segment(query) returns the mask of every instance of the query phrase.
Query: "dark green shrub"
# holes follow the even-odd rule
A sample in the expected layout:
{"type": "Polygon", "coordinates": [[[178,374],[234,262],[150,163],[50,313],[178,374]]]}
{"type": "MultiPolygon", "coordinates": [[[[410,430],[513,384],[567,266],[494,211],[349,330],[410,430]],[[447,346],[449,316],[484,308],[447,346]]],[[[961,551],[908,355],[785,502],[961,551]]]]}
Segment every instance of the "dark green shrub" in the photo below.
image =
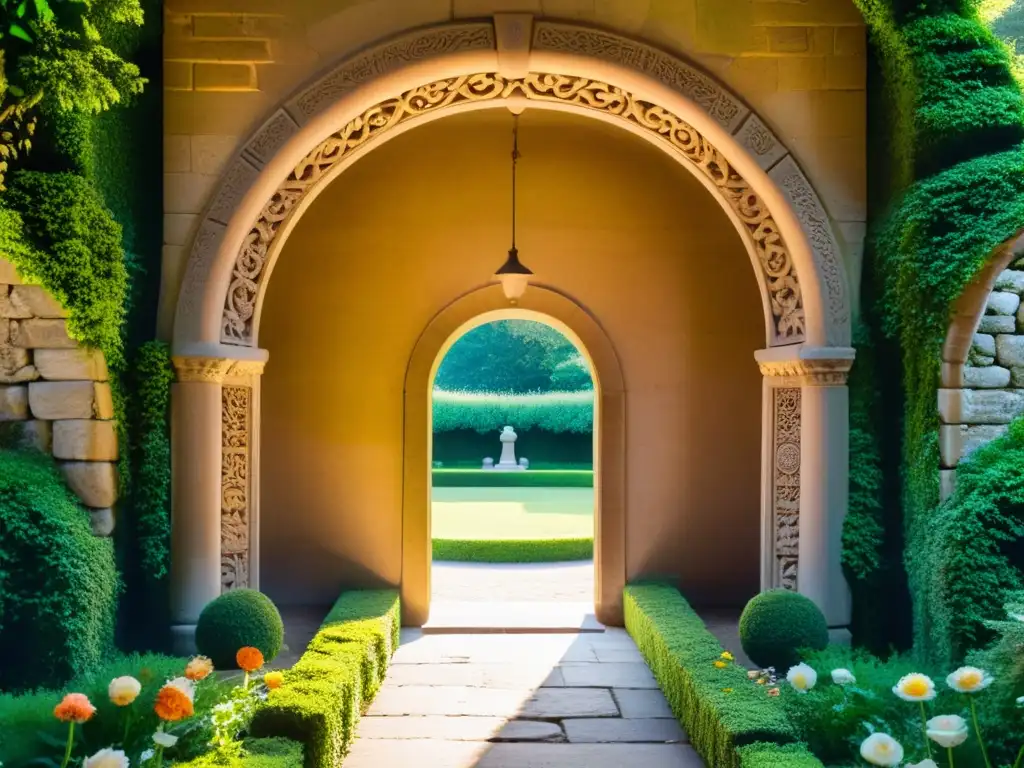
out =
{"type": "Polygon", "coordinates": [[[757,743],[737,748],[740,768],[821,768],[822,764],[803,744],[791,744],[781,745],[769,743],[757,743]]]}
{"type": "Polygon", "coordinates": [[[235,589],[220,595],[205,606],[199,617],[196,632],[196,643],[198,651],[212,660],[216,668],[223,669],[236,668],[236,654],[241,647],[254,647],[260,650],[267,662],[273,660],[279,652],[283,643],[283,623],[279,612],[271,600],[257,590],[247,589],[235,589]]]}
{"type": "Polygon", "coordinates": [[[391,655],[399,643],[400,621],[400,603],[395,590],[348,591],[339,598],[298,663],[289,671],[284,685],[270,693],[266,701],[257,712],[251,727],[252,735],[258,737],[282,737],[299,741],[304,745],[306,768],[335,768],[348,751],[361,710],[374,698],[385,677],[391,655]]]}
{"type": "Polygon", "coordinates": [[[785,589],[774,589],[761,593],[750,600],[741,615],[739,623],[739,634],[744,651],[752,661],[764,668],[773,667],[781,673],[800,661],[799,650],[804,649],[820,650],[827,646],[829,638],[826,620],[819,608],[807,597],[785,589]]]}
{"type": "Polygon", "coordinates": [[[0,660],[0,691],[43,686],[59,686],[100,663],[112,649],[116,603],[120,585],[110,540],[93,536],[88,513],[66,487],[52,459],[38,452],[0,450],[0,660]]]}
{"type": "Polygon", "coordinates": [[[240,742],[234,742],[224,747],[187,762],[175,762],[182,768],[297,768],[303,764],[303,747],[301,743],[285,738],[247,738],[240,742]]]}
{"type": "MultiPolygon", "coordinates": [[[[723,648],[675,587],[658,584],[634,584],[626,587],[624,595],[625,625],[651,669],[673,712],[683,726],[693,746],[710,766],[717,768],[739,768],[744,765],[785,766],[785,762],[771,762],[769,758],[755,763],[753,754],[744,757],[736,748],[761,742],[777,746],[795,742],[795,733],[776,700],[767,696],[764,688],[749,681],[745,670],[737,664],[716,665],[722,658],[723,648]]],[[[759,747],[756,751],[759,758],[771,747],[759,747]]],[[[820,768],[820,763],[812,762],[810,766],[820,768]]]]}

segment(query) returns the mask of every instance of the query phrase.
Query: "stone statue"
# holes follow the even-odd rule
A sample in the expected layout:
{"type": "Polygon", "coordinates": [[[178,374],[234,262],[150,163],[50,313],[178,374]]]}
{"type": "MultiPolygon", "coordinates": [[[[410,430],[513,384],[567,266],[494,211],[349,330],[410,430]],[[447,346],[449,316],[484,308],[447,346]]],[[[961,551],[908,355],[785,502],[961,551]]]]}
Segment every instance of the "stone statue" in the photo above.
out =
{"type": "Polygon", "coordinates": [[[499,461],[495,468],[499,470],[519,470],[526,469],[517,463],[515,456],[514,444],[518,437],[511,426],[505,426],[499,438],[502,445],[502,450],[499,461]]]}

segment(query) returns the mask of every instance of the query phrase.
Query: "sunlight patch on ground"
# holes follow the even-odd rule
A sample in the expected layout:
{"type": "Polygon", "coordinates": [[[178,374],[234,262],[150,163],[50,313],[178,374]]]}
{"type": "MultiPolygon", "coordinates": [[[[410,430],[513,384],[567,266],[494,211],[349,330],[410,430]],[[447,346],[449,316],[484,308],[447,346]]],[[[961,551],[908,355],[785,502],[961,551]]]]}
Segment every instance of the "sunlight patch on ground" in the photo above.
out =
{"type": "Polygon", "coordinates": [[[592,488],[434,488],[432,496],[432,534],[434,538],[455,539],[516,539],[585,538],[593,536],[594,495],[592,488]]]}

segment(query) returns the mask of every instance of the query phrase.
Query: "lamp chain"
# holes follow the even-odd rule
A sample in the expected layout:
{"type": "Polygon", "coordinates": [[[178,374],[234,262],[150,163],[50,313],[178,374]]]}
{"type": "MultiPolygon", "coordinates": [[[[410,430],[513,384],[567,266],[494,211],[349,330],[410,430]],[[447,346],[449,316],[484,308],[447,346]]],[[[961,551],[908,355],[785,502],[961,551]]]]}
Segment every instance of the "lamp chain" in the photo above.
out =
{"type": "Polygon", "coordinates": [[[518,144],[518,115],[514,115],[513,136],[512,165],[512,248],[516,249],[516,168],[519,157],[518,144]]]}

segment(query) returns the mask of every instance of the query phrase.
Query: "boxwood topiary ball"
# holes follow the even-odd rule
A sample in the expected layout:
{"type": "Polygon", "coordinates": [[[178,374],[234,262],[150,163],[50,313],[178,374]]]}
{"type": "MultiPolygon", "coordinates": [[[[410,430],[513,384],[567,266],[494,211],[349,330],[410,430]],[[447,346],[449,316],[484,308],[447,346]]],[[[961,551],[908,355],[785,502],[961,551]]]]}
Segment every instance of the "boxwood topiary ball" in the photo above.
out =
{"type": "Polygon", "coordinates": [[[252,589],[236,589],[220,595],[205,606],[199,617],[196,630],[196,645],[199,653],[209,657],[217,669],[235,669],[237,651],[243,647],[254,647],[260,650],[266,662],[274,660],[283,645],[283,624],[279,611],[270,599],[260,592],[252,589]]]}
{"type": "Polygon", "coordinates": [[[739,635],[744,652],[756,664],[763,668],[773,667],[782,675],[800,661],[797,651],[801,649],[822,650],[828,645],[829,637],[826,619],[818,607],[806,596],[784,589],[772,589],[758,595],[749,601],[741,615],[739,622],[739,635]]]}

